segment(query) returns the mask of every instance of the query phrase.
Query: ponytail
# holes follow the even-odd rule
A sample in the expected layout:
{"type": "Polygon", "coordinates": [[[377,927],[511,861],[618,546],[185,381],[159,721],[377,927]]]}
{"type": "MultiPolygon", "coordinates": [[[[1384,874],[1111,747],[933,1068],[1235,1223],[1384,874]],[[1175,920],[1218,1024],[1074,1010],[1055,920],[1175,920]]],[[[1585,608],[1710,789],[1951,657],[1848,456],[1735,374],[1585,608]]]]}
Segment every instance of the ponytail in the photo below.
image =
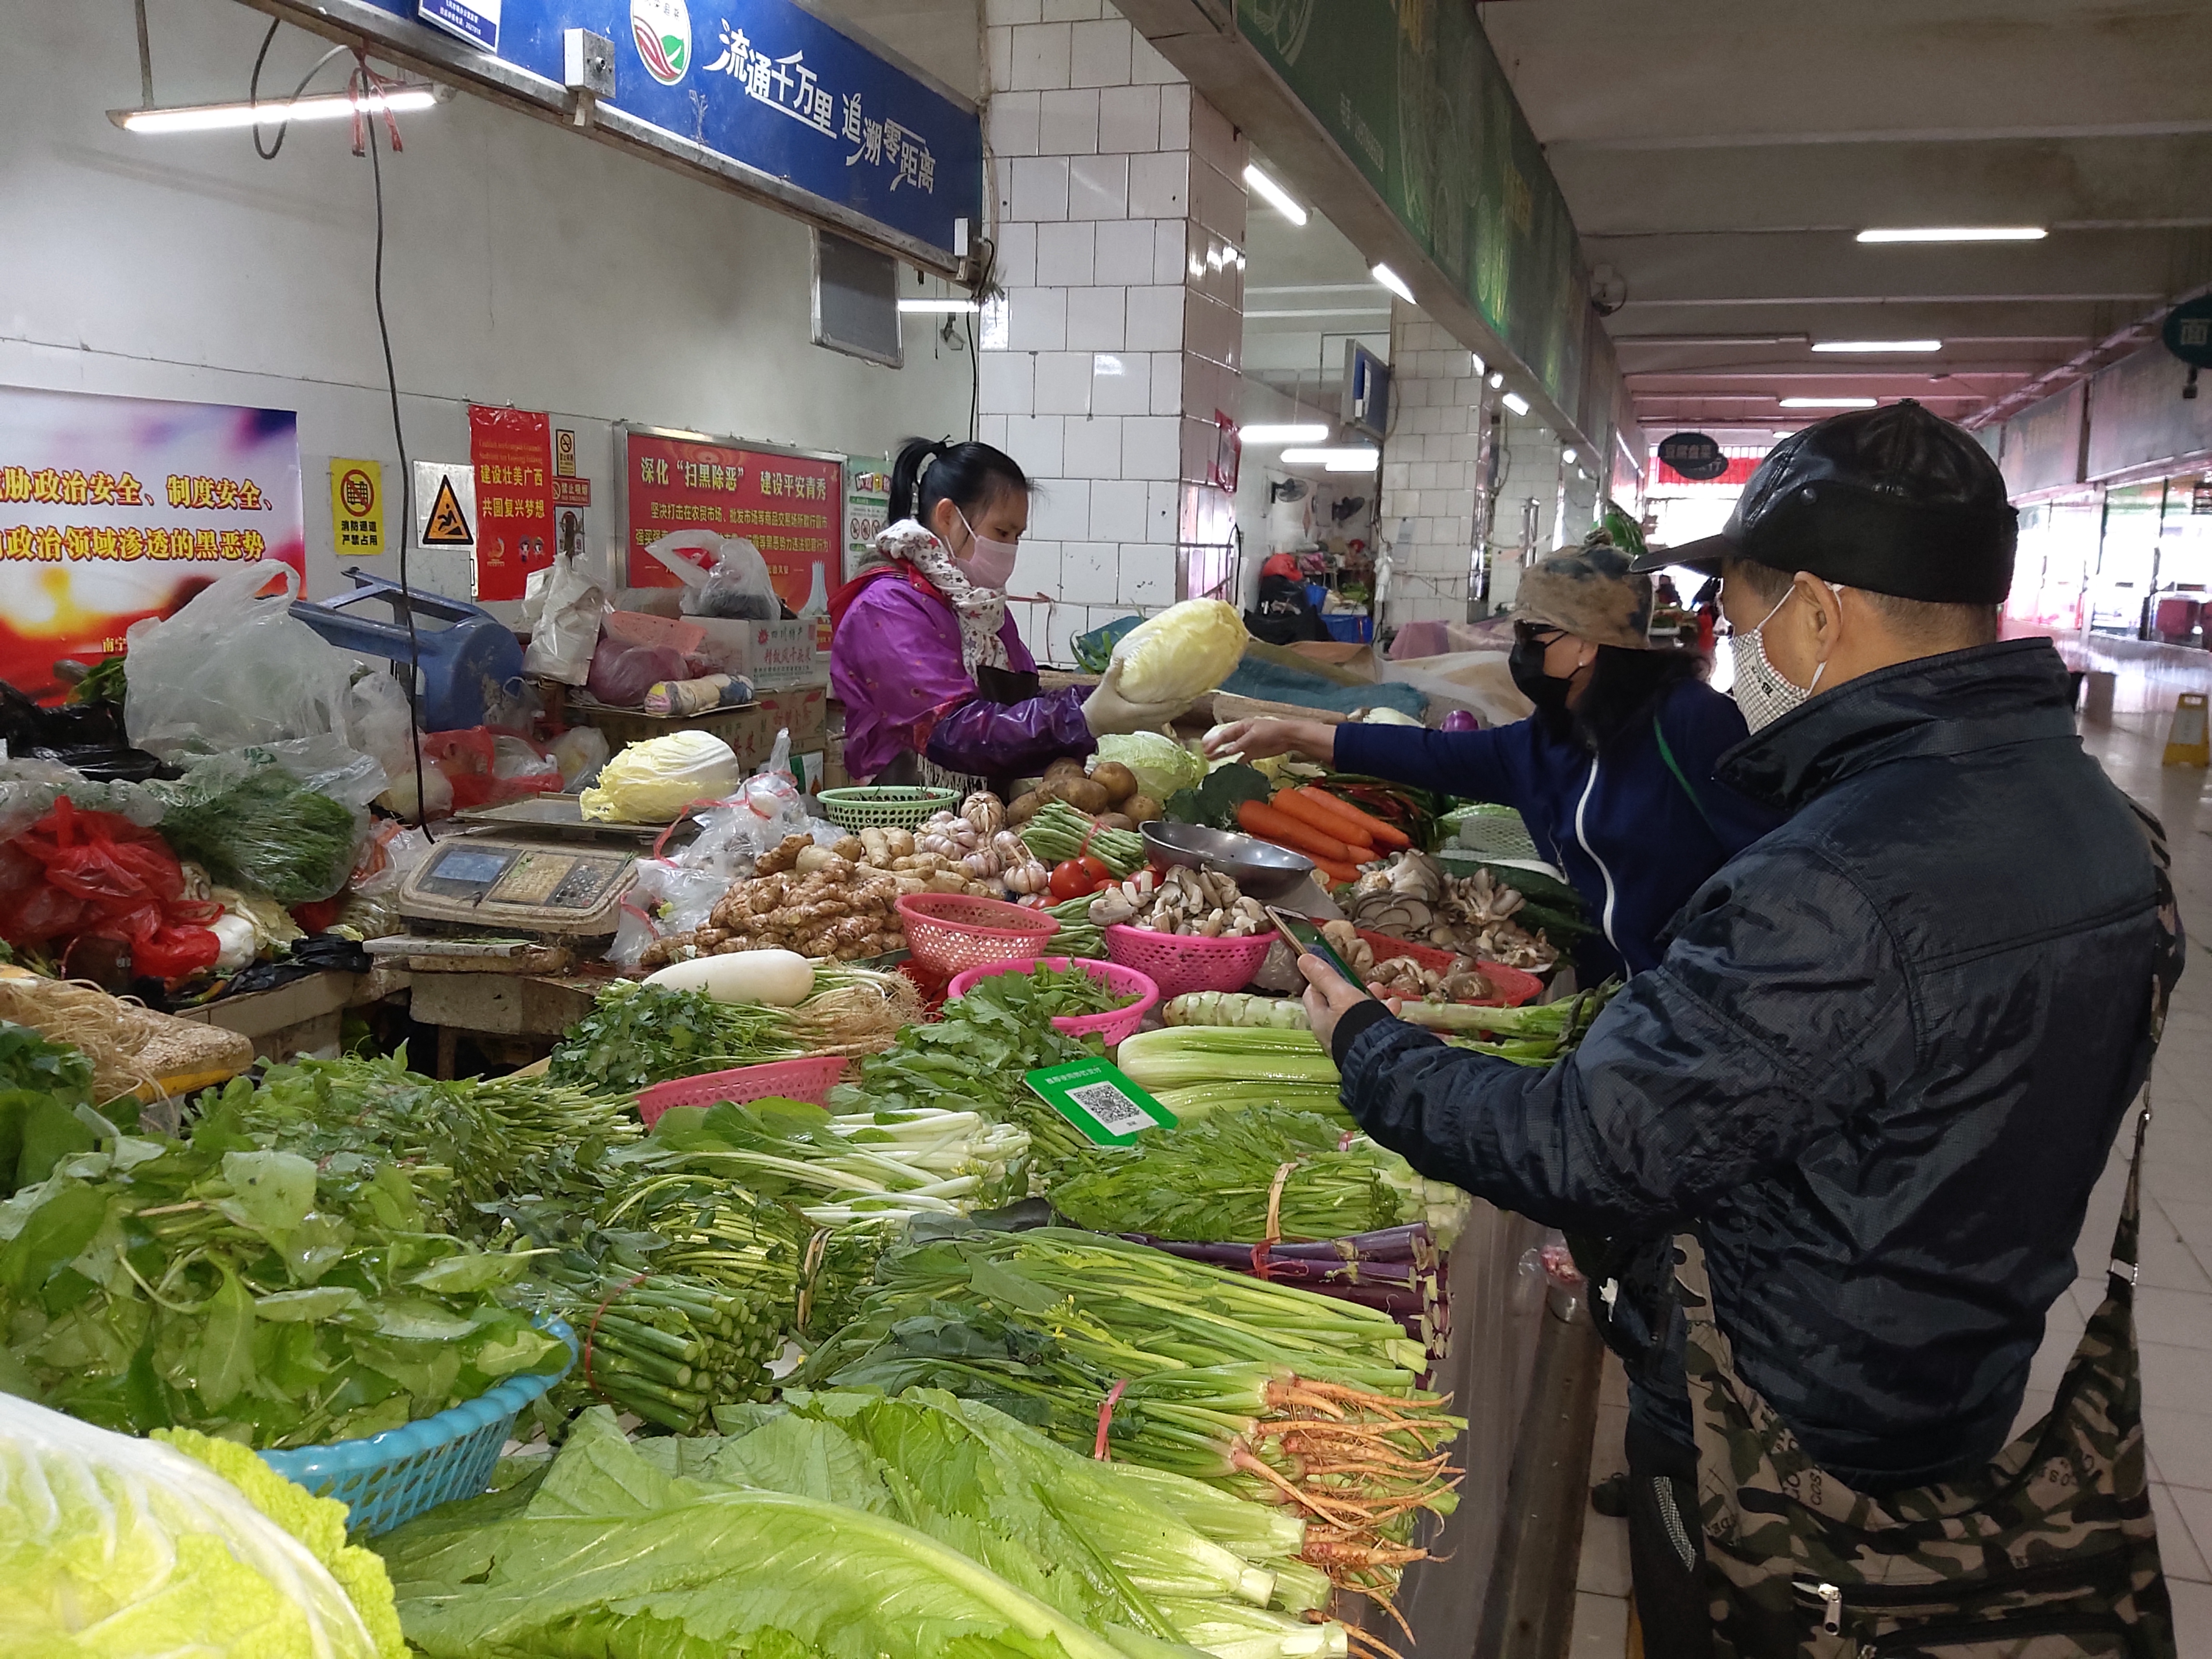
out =
{"type": "Polygon", "coordinates": [[[1009,490],[1027,494],[1035,487],[1017,463],[1002,451],[981,443],[909,438],[901,447],[890,476],[888,519],[895,523],[911,519],[927,525],[938,503],[947,499],[971,520],[988,509],[1001,494],[1009,490]]]}

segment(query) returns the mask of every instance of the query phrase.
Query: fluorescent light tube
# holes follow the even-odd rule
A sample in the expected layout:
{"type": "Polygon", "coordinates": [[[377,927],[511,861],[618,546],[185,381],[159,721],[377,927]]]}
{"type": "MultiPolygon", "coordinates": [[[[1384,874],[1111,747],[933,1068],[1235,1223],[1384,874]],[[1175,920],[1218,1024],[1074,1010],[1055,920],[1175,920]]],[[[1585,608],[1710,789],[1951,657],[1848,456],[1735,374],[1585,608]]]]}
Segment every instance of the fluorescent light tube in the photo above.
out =
{"type": "Polygon", "coordinates": [[[1308,211],[1301,205],[1279,185],[1257,166],[1248,164],[1243,175],[1247,185],[1260,195],[1295,226],[1304,227],[1308,220],[1308,211]]]}
{"type": "Polygon", "coordinates": [[[1900,228],[1862,229],[1856,238],[1861,243],[1958,243],[2042,240],[2048,234],[2047,228],[2038,227],[1951,227],[1944,228],[1900,228]]]}
{"type": "Polygon", "coordinates": [[[126,131],[155,135],[213,131],[352,117],[357,108],[363,112],[413,112],[433,108],[437,100],[429,87],[406,86],[385,93],[372,93],[356,101],[350,93],[317,94],[295,99],[156,108],[109,111],[110,119],[126,131]]]}
{"type": "Polygon", "coordinates": [[[1507,392],[1503,395],[1502,401],[1505,407],[1516,416],[1527,416],[1529,412],[1529,404],[1516,393],[1507,392]]]}
{"type": "Polygon", "coordinates": [[[1879,399],[1870,397],[1792,397],[1781,398],[1778,405],[1784,409],[1817,409],[1845,410],[1871,409],[1878,406],[1879,399]]]}
{"type": "Polygon", "coordinates": [[[1478,354],[1470,352],[1473,374],[1479,379],[1485,374],[1486,368],[1484,359],[1478,354]]]}
{"type": "Polygon", "coordinates": [[[1348,447],[1343,448],[1285,449],[1280,458],[1285,464],[1293,465],[1319,465],[1330,471],[1371,472],[1379,466],[1379,451],[1370,447],[1348,447]]]}
{"type": "Polygon", "coordinates": [[[901,313],[913,314],[962,314],[975,313],[980,307],[975,299],[958,297],[934,297],[931,298],[903,298],[898,301],[898,309],[901,313]]]}
{"type": "Polygon", "coordinates": [[[1255,424],[1241,428],[1238,434],[1241,442],[1247,445],[1311,444],[1324,442],[1329,436],[1328,426],[1320,423],[1288,423],[1285,424],[1255,424]]]}
{"type": "Polygon", "coordinates": [[[1815,352],[1850,354],[1898,353],[1932,353],[1942,349],[1942,342],[1936,339],[1901,340],[1821,341],[1814,343],[1810,349],[1815,352]]]}
{"type": "Polygon", "coordinates": [[[1414,296],[1407,283],[1386,264],[1379,263],[1372,267],[1370,273],[1376,283],[1408,303],[1415,303],[1414,296]]]}
{"type": "Polygon", "coordinates": [[[1502,388],[1504,383],[1504,378],[1502,372],[1493,371],[1488,376],[1488,384],[1492,390],[1502,388]]]}

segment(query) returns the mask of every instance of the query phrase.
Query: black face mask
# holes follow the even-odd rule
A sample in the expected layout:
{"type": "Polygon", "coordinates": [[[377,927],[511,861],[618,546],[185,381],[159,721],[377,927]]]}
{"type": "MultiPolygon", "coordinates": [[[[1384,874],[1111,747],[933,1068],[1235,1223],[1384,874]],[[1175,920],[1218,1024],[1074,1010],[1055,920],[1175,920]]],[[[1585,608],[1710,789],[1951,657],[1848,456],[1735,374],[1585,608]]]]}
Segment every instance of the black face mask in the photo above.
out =
{"type": "Polygon", "coordinates": [[[1540,714],[1554,723],[1565,714],[1571,682],[1547,675],[1544,661],[1549,641],[1516,637],[1509,656],[1509,671],[1516,687],[1535,705],[1540,714]]]}

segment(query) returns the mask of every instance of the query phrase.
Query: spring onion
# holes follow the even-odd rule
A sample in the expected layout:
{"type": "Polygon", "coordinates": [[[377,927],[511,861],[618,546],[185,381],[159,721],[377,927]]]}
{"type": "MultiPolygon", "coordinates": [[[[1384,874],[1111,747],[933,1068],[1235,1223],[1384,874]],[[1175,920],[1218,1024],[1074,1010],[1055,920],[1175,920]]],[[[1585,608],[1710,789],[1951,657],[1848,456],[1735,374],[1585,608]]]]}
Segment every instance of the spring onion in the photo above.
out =
{"type": "Polygon", "coordinates": [[[1338,1083],[1340,1074],[1311,1032],[1260,1027],[1188,1025],[1139,1033],[1125,1041],[1117,1050],[1116,1064],[1140,1086],[1152,1091],[1210,1082],[1338,1083]]]}

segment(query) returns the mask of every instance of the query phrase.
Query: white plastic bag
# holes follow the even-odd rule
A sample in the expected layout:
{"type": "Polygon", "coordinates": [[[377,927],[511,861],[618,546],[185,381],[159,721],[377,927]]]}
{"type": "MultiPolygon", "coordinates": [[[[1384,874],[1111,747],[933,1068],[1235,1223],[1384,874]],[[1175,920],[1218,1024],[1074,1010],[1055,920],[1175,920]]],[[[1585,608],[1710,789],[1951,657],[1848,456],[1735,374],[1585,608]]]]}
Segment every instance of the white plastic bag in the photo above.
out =
{"type": "Polygon", "coordinates": [[[648,945],[669,934],[690,933],[708,923],[713,907],[728,890],[730,878],[713,869],[689,867],[679,860],[646,859],[637,861],[634,883],[623,900],[623,914],[608,957],[626,972],[636,969],[648,945]]]}
{"type": "Polygon", "coordinates": [[[523,623],[531,637],[524,658],[525,672],[574,685],[585,683],[599,636],[600,618],[606,607],[605,593],[574,556],[562,555],[549,568],[531,574],[527,580],[523,623]]]}
{"type": "Polygon", "coordinates": [[[554,737],[549,746],[560,767],[563,790],[573,793],[583,784],[593,781],[612,753],[605,733],[594,726],[577,726],[554,737]]]}
{"type": "Polygon", "coordinates": [[[741,538],[723,538],[708,530],[674,532],[647,544],[645,550],[684,582],[681,614],[752,620],[771,620],[781,617],[781,606],[763,556],[750,540],[741,538]]]}
{"type": "Polygon", "coordinates": [[[289,612],[301,580],[290,566],[267,561],[219,578],[168,618],[146,618],[131,625],[126,635],[130,665],[125,726],[133,744],[167,758],[214,752],[343,730],[353,661],[289,612]],[[259,590],[279,580],[280,589],[265,596],[259,590]]]}
{"type": "Polygon", "coordinates": [[[700,732],[682,732],[629,745],[605,765],[597,785],[581,791],[580,811],[584,817],[602,822],[669,823],[700,800],[720,800],[737,788],[743,771],[733,750],[721,739],[700,732]]]}

